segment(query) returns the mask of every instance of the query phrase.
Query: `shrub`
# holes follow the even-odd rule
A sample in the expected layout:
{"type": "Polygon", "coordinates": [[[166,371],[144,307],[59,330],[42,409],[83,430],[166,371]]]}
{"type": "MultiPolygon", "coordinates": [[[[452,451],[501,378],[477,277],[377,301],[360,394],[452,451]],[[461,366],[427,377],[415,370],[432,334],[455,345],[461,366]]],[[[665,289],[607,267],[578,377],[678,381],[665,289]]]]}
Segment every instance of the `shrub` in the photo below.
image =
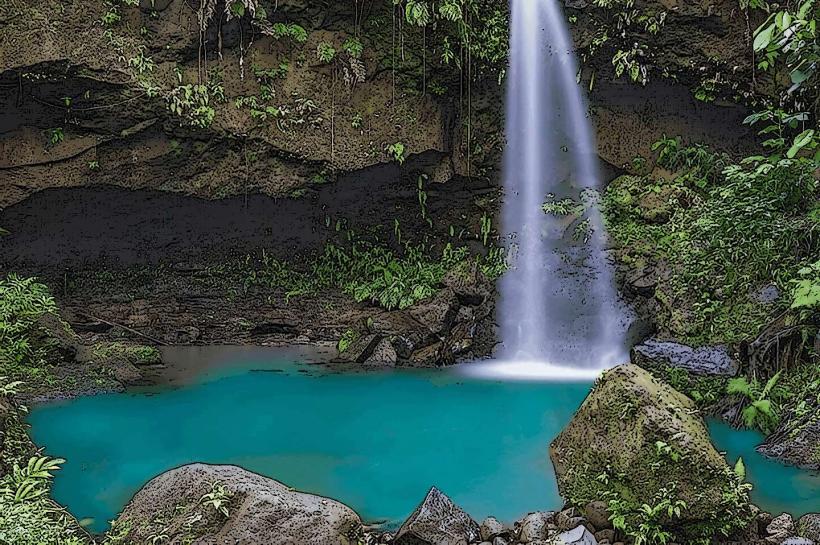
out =
{"type": "Polygon", "coordinates": [[[620,258],[628,265],[639,266],[646,262],[663,263],[668,269],[670,278],[657,285],[655,296],[666,309],[658,318],[663,327],[684,340],[697,344],[711,342],[734,342],[756,336],[773,311],[754,299],[753,294],[763,286],[774,283],[785,290],[807,257],[820,254],[819,222],[816,206],[820,191],[812,162],[807,160],[751,158],[735,163],[724,155],[713,153],[703,146],[681,146],[679,139],[665,139],[655,145],[659,164],[676,172],[672,179],[626,176],[614,181],[604,194],[605,218],[610,234],[622,249],[620,258]]]}
{"type": "Polygon", "coordinates": [[[43,315],[57,312],[57,306],[45,285],[39,283],[33,278],[22,278],[10,273],[5,279],[0,279],[0,370],[2,374],[20,378],[23,369],[41,366],[46,352],[46,346],[36,346],[32,338],[36,331],[38,322],[43,315]]]}

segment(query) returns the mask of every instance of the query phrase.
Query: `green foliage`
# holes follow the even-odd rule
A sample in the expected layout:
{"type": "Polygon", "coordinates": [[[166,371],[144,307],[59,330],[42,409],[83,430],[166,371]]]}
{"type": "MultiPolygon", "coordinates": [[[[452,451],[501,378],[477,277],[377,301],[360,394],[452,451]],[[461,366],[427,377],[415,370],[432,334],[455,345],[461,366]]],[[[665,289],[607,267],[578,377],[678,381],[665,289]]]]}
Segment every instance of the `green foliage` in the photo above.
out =
{"type": "Polygon", "coordinates": [[[201,497],[199,503],[204,506],[211,507],[218,513],[225,517],[229,517],[229,509],[233,495],[222,482],[216,481],[210,484],[210,491],[201,497]]]}
{"type": "Polygon", "coordinates": [[[0,279],[0,370],[3,374],[17,378],[29,378],[29,374],[44,364],[43,360],[47,349],[43,346],[35,345],[32,338],[37,331],[37,324],[41,317],[47,314],[57,312],[57,307],[46,286],[31,278],[24,279],[10,273],[5,279],[0,279]]]}
{"type": "Polygon", "coordinates": [[[308,37],[307,31],[301,26],[297,24],[279,22],[272,25],[270,35],[277,39],[288,38],[299,44],[306,43],[308,37]]]}
{"type": "MultiPolygon", "coordinates": [[[[440,254],[434,254],[422,245],[414,246],[405,242],[403,252],[396,252],[386,247],[359,240],[353,240],[347,248],[330,243],[325,247],[324,252],[313,260],[305,272],[294,270],[286,264],[263,253],[261,261],[247,259],[244,286],[245,291],[255,286],[282,289],[287,298],[331,288],[337,288],[352,296],[357,302],[368,301],[388,309],[402,309],[431,296],[440,288],[441,281],[447,272],[469,260],[467,247],[455,248],[448,244],[440,254]]],[[[505,270],[504,255],[500,249],[492,249],[486,257],[477,260],[482,272],[490,278],[495,278],[505,270]]]]}
{"type": "Polygon", "coordinates": [[[51,128],[46,131],[46,135],[48,139],[49,145],[53,147],[63,142],[65,138],[64,129],[59,127],[55,128],[51,128]]]}
{"type": "Polygon", "coordinates": [[[342,336],[338,342],[337,347],[338,352],[341,354],[347,351],[354,342],[360,338],[360,333],[352,329],[348,329],[342,336]]]}
{"type": "Polygon", "coordinates": [[[48,483],[52,477],[52,472],[60,469],[60,465],[64,463],[64,459],[50,459],[46,457],[32,457],[24,467],[15,464],[12,471],[10,482],[0,489],[0,494],[10,497],[16,503],[20,503],[38,498],[48,493],[48,483]]]}
{"type": "Polygon", "coordinates": [[[694,375],[679,367],[667,366],[663,368],[650,370],[656,377],[667,383],[676,390],[686,395],[694,401],[700,409],[708,411],[724,397],[728,379],[720,376],[694,375]]]}
{"type": "Polygon", "coordinates": [[[210,127],[215,117],[215,111],[213,104],[217,102],[226,102],[226,97],[220,77],[213,77],[205,84],[182,84],[183,78],[182,74],[178,69],[177,74],[178,85],[165,95],[168,107],[171,112],[181,118],[185,123],[197,128],[204,129],[210,127]]]}
{"type": "Polygon", "coordinates": [[[155,64],[152,58],[146,55],[146,46],[140,45],[137,49],[136,54],[128,60],[129,66],[135,71],[137,75],[142,75],[153,71],[155,67],[155,64]]]}
{"type": "Polygon", "coordinates": [[[773,309],[754,300],[753,294],[763,286],[774,283],[785,289],[808,257],[820,254],[819,223],[813,212],[820,190],[812,161],[805,158],[790,159],[776,154],[768,157],[754,157],[735,162],[700,145],[683,146],[678,139],[666,138],[654,145],[660,165],[675,172],[674,178],[621,177],[610,185],[604,196],[604,213],[610,234],[621,248],[620,259],[630,266],[640,267],[650,263],[663,263],[669,271],[669,279],[657,284],[655,295],[665,309],[659,317],[662,326],[678,337],[696,344],[711,342],[734,342],[756,336],[773,309]]]}
{"type": "Polygon", "coordinates": [[[802,268],[798,272],[798,277],[791,281],[792,288],[791,293],[792,302],[790,309],[811,311],[820,309],[820,259],[812,264],[802,268]]]}
{"type": "Polygon", "coordinates": [[[479,74],[497,76],[500,80],[503,76],[509,49],[509,12],[506,4],[490,0],[388,0],[411,27],[421,29],[424,37],[420,45],[424,56],[430,43],[437,52],[436,56],[442,65],[455,67],[466,72],[470,79],[479,74]]]}
{"type": "Polygon", "coordinates": [[[761,55],[757,65],[765,71],[771,69],[782,59],[789,74],[792,86],[789,90],[790,94],[795,92],[806,91],[816,94],[818,82],[817,77],[818,63],[820,63],[820,43],[818,43],[817,22],[820,9],[814,0],[804,0],[796,5],[770,14],[764,23],[756,30],[753,46],[755,52],[761,55]]]}
{"type": "Polygon", "coordinates": [[[115,359],[119,358],[138,366],[160,364],[162,360],[160,351],[155,347],[140,345],[128,345],[118,342],[107,342],[94,345],[93,352],[96,359],[115,359]]]}
{"type": "Polygon", "coordinates": [[[397,142],[387,146],[386,151],[390,157],[401,165],[406,159],[406,155],[407,151],[405,146],[402,142],[397,142]]]}
{"type": "Polygon", "coordinates": [[[657,35],[664,27],[667,14],[665,10],[653,10],[636,4],[635,0],[593,0],[591,7],[583,10],[580,15],[586,19],[585,26],[593,30],[593,36],[588,40],[588,44],[581,52],[581,60],[585,63],[595,55],[602,54],[609,57],[616,77],[628,76],[630,80],[643,85],[648,82],[653,62],[653,50],[647,36],[657,35]]]}
{"type": "Polygon", "coordinates": [[[767,434],[773,432],[779,422],[779,416],[771,397],[779,397],[781,394],[775,390],[782,372],[778,372],[767,381],[762,387],[755,377],[750,381],[745,377],[737,377],[730,380],[727,386],[726,394],[737,396],[745,400],[749,403],[742,411],[743,422],[746,427],[758,429],[767,434]]]}
{"type": "Polygon", "coordinates": [[[360,243],[354,245],[348,250],[332,245],[328,246],[313,271],[320,283],[338,285],[357,301],[371,301],[387,309],[402,309],[431,296],[436,292],[444,274],[456,264],[467,258],[467,248],[454,249],[448,245],[438,260],[431,259],[425,255],[424,248],[407,245],[403,256],[398,256],[391,251],[380,247],[360,243]]]}
{"type": "Polygon", "coordinates": [[[687,508],[686,502],[676,498],[673,489],[662,488],[651,503],[643,503],[636,507],[630,502],[625,500],[616,493],[609,493],[608,498],[608,511],[614,528],[632,538],[634,545],[665,545],[674,539],[674,533],[667,528],[668,521],[680,518],[682,514],[687,508]]]}
{"type": "Polygon", "coordinates": [[[318,60],[326,64],[332,63],[336,57],[337,51],[330,43],[326,42],[320,42],[317,47],[316,54],[318,60]]]}
{"type": "Polygon", "coordinates": [[[342,45],[342,49],[347,52],[349,56],[355,59],[360,59],[363,53],[364,47],[362,43],[359,39],[354,37],[351,37],[346,39],[342,45]]]}
{"type": "Polygon", "coordinates": [[[0,479],[0,542],[18,545],[77,545],[91,543],[85,534],[67,513],[48,498],[53,470],[57,470],[64,460],[41,457],[33,457],[23,466],[15,464],[11,472],[0,479]]]}
{"type": "Polygon", "coordinates": [[[482,243],[485,247],[487,247],[492,229],[492,219],[483,212],[480,222],[480,232],[482,243]]]}

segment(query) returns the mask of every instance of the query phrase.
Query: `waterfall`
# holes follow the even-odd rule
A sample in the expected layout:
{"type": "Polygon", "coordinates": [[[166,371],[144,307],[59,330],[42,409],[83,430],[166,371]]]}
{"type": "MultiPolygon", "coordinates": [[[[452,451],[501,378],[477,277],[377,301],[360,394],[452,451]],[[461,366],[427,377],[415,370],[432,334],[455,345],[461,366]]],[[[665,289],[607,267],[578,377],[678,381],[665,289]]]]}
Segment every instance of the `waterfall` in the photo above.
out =
{"type": "Polygon", "coordinates": [[[507,77],[506,118],[507,143],[504,160],[504,204],[502,220],[511,268],[501,280],[498,314],[502,344],[497,351],[498,361],[482,367],[482,374],[489,369],[494,376],[568,378],[597,375],[601,370],[628,360],[625,340],[629,311],[616,294],[611,264],[606,259],[606,239],[595,190],[601,188],[596,149],[582,91],[576,80],[578,69],[563,13],[556,0],[512,0],[510,62],[507,77]],[[559,202],[572,209],[570,214],[549,214],[542,209],[546,202],[559,202]]]}

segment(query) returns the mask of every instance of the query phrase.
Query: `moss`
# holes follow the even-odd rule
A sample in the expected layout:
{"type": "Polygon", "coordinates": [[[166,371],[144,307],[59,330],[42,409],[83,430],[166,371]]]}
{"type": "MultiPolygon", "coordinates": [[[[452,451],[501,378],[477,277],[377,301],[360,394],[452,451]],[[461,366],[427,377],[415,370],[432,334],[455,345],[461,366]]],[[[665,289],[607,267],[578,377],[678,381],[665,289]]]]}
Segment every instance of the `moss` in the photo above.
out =
{"type": "Polygon", "coordinates": [[[747,490],[714,447],[693,401],[636,366],[622,366],[607,373],[596,385],[570,424],[551,445],[551,454],[562,496],[571,504],[581,507],[593,500],[607,500],[612,511],[624,515],[624,525],[635,528],[641,525],[642,506],[682,500],[687,505],[680,517],[662,516],[658,522],[679,538],[696,539],[721,533],[730,533],[744,526],[750,518],[747,490]]]}
{"type": "Polygon", "coordinates": [[[119,342],[106,342],[95,344],[92,349],[92,353],[95,359],[101,360],[114,359],[121,359],[137,366],[162,364],[162,357],[160,352],[156,347],[141,345],[129,345],[119,342]]]}

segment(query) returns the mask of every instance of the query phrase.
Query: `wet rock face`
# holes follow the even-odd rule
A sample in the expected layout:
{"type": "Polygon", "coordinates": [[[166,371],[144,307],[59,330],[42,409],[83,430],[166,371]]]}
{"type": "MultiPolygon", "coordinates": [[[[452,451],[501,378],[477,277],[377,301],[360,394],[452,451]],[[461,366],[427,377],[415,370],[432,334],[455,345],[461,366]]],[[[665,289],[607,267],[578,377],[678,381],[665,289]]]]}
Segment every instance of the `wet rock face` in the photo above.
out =
{"type": "Polygon", "coordinates": [[[810,411],[805,415],[799,418],[784,420],[774,434],[768,437],[765,442],[757,448],[758,452],[766,456],[777,459],[785,463],[812,470],[820,470],[820,420],[817,419],[815,411],[810,411]]]}
{"type": "Polygon", "coordinates": [[[432,487],[424,500],[404,523],[397,534],[394,541],[395,545],[465,545],[479,541],[480,529],[478,525],[466,512],[456,505],[437,488],[432,487]]]}
{"type": "Polygon", "coordinates": [[[707,430],[692,401],[669,386],[653,378],[649,372],[634,365],[624,365],[607,372],[595,386],[570,423],[550,446],[550,454],[562,496],[581,506],[602,498],[606,492],[616,491],[624,502],[634,502],[638,508],[642,502],[653,502],[672,489],[674,500],[684,501],[688,508],[679,516],[662,522],[681,531],[679,537],[695,540],[728,521],[751,520],[752,515],[745,492],[737,489],[738,479],[712,444],[707,430]]]}
{"type": "Polygon", "coordinates": [[[152,480],[136,494],[115,523],[131,529],[124,543],[139,544],[150,542],[150,537],[160,531],[169,536],[169,542],[180,542],[186,539],[201,543],[240,543],[248,545],[287,545],[307,543],[314,545],[339,545],[356,542],[362,531],[362,524],[357,514],[345,505],[330,499],[294,491],[283,484],[234,466],[216,466],[193,464],[169,471],[152,480]],[[212,498],[227,499],[224,512],[220,510],[212,498]]]}
{"type": "Polygon", "coordinates": [[[739,369],[739,362],[731,356],[726,346],[722,345],[694,348],[674,342],[651,339],[632,348],[631,358],[632,362],[644,368],[660,368],[669,367],[680,368],[692,373],[703,375],[735,376],[739,369]]]}

